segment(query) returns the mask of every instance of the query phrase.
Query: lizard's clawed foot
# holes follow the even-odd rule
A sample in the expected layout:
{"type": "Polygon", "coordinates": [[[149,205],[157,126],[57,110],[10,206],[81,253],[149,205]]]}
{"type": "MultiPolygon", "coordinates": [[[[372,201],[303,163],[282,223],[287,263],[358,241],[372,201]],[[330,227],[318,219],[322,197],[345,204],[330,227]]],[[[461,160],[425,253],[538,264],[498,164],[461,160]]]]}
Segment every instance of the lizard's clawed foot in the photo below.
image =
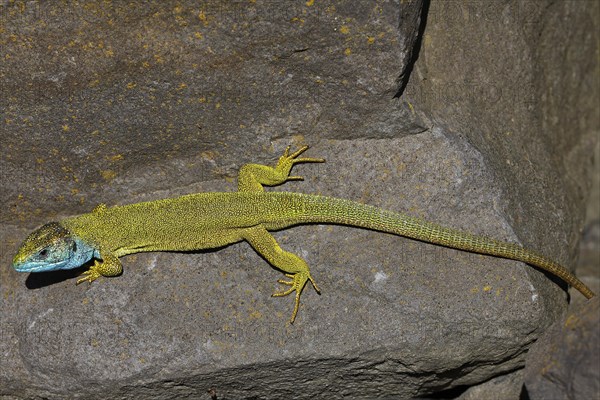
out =
{"type": "Polygon", "coordinates": [[[274,293],[271,297],[279,297],[286,296],[290,294],[295,291],[296,292],[295,299],[295,303],[290,323],[293,324],[295,320],[297,313],[299,309],[300,299],[301,294],[307,282],[310,281],[313,286],[318,294],[321,294],[320,290],[316,284],[316,283],[308,271],[306,272],[301,272],[293,274],[285,274],[287,277],[292,279],[292,281],[288,281],[281,279],[277,282],[291,287],[285,291],[274,293]]]}
{"type": "MultiPolygon", "coordinates": [[[[286,171],[286,174],[288,174],[294,164],[301,163],[312,162],[316,162],[321,163],[326,161],[321,158],[297,158],[310,147],[304,146],[299,149],[290,155],[290,150],[291,146],[288,146],[285,150],[283,155],[279,159],[277,164],[276,169],[280,171],[286,171]]],[[[286,180],[301,180],[304,179],[300,176],[288,176],[286,180]]]]}
{"type": "Polygon", "coordinates": [[[87,282],[91,283],[102,275],[98,270],[101,263],[97,260],[96,259],[94,265],[89,268],[89,270],[88,270],[83,273],[84,277],[76,281],[76,285],[81,284],[79,283],[87,282]]]}

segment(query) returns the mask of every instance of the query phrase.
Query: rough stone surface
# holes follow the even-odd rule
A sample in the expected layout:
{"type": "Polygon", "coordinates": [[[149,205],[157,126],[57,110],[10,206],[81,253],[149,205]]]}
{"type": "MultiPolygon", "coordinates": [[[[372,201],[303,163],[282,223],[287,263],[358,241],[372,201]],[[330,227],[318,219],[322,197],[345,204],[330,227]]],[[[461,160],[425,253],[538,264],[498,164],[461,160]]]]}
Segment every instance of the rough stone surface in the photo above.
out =
{"type": "MultiPolygon", "coordinates": [[[[579,276],[585,279],[590,289],[596,293],[600,293],[600,219],[596,219],[588,222],[583,230],[580,244],[577,268],[577,272],[579,276]]],[[[572,305],[577,305],[586,302],[585,298],[574,295],[576,290],[571,288],[573,299],[572,305]]],[[[597,203],[597,208],[600,208],[600,203],[597,203]]],[[[600,170],[596,173],[600,176],[600,170]]]]}
{"type": "Polygon", "coordinates": [[[345,1],[290,4],[278,1],[214,1],[199,2],[91,2],[69,5],[32,2],[3,6],[3,45],[1,106],[3,115],[3,150],[0,166],[6,177],[0,185],[0,202],[11,206],[0,209],[0,221],[36,225],[52,214],[86,212],[97,203],[122,201],[124,191],[129,196],[190,185],[196,182],[235,176],[240,160],[269,161],[266,151],[274,139],[311,136],[313,146],[321,138],[393,137],[423,130],[394,96],[396,90],[399,64],[398,39],[398,4],[393,1],[363,2],[345,1]]]}
{"type": "Polygon", "coordinates": [[[528,354],[525,372],[525,381],[528,395],[531,400],[554,399],[595,399],[600,398],[600,302],[597,297],[572,309],[566,317],[556,322],[532,347],[528,354]]]}
{"type": "Polygon", "coordinates": [[[523,400],[523,369],[521,369],[509,374],[498,376],[484,383],[471,387],[455,399],[457,400],[519,400],[523,400]]]}
{"type": "Polygon", "coordinates": [[[592,153],[599,136],[598,91],[600,84],[598,70],[598,31],[600,10],[598,2],[562,1],[475,1],[471,2],[433,1],[429,9],[421,52],[405,94],[407,98],[416,103],[415,111],[432,125],[440,125],[459,137],[464,137],[478,149],[506,194],[508,220],[526,244],[543,252],[552,252],[553,242],[561,244],[559,258],[573,264],[584,216],[585,203],[590,183],[592,153]]]}
{"type": "Polygon", "coordinates": [[[401,65],[401,71],[398,78],[398,90],[395,96],[397,97],[401,96],[405,89],[414,66],[420,46],[420,41],[422,37],[422,31],[424,27],[424,21],[427,11],[427,3],[422,0],[411,0],[400,3],[399,22],[398,31],[399,29],[399,45],[401,65]]]}
{"type": "MultiPolygon", "coordinates": [[[[1,83],[0,222],[1,248],[0,257],[0,396],[20,398],[210,398],[209,389],[221,399],[258,398],[408,398],[476,384],[497,384],[524,365],[527,348],[564,312],[567,298],[559,282],[523,264],[455,251],[365,230],[330,226],[305,226],[274,233],[281,246],[306,258],[324,294],[306,290],[296,325],[287,325],[293,299],[271,299],[279,275],[244,243],[209,252],[139,254],[124,258],[124,276],[75,287],[73,278],[83,270],[25,276],[8,268],[18,244],[30,230],[45,221],[92,210],[97,203],[122,204],[200,191],[234,190],[236,170],[246,162],[272,163],[288,144],[313,144],[310,155],[326,157],[327,164],[299,166],[296,171],[307,179],[272,190],[294,190],[354,199],[504,240],[521,242],[568,265],[574,257],[589,164],[588,153],[599,123],[590,106],[597,103],[597,35],[597,8],[550,2],[532,14],[527,2],[467,3],[431,2],[422,49],[403,98],[394,100],[399,77],[408,62],[401,44],[417,40],[398,36],[399,1],[257,2],[177,2],[0,3],[1,83]],[[502,88],[500,101],[472,94],[491,88],[502,88]],[[440,95],[450,82],[454,100],[440,95]]],[[[399,30],[416,34],[418,26],[399,30]]]]}
{"type": "MultiPolygon", "coordinates": [[[[323,291],[322,297],[307,289],[296,325],[286,325],[293,299],[271,299],[279,273],[273,270],[244,243],[217,251],[197,254],[152,253],[126,257],[123,277],[96,282],[89,287],[73,286],[73,273],[22,276],[3,272],[3,287],[12,311],[3,327],[5,355],[19,366],[6,374],[19,374],[19,380],[6,382],[17,391],[26,386],[34,393],[50,385],[52,394],[74,392],[103,396],[110,387],[112,395],[129,396],[150,384],[148,395],[168,390],[174,381],[196,395],[213,386],[226,398],[237,398],[269,391],[274,399],[299,390],[288,383],[292,374],[298,382],[311,382],[302,392],[308,397],[320,392],[334,398],[350,395],[368,398],[392,392],[410,395],[441,390],[453,385],[469,385],[521,366],[525,349],[555,317],[531,280],[555,297],[564,297],[560,287],[529,267],[505,260],[488,258],[376,233],[344,227],[308,226],[274,234],[283,247],[301,255],[308,261],[323,291]]],[[[509,240],[516,240],[509,226],[501,218],[495,202],[500,197],[477,153],[436,130],[402,139],[332,141],[311,153],[328,156],[328,164],[299,167],[307,181],[287,184],[288,189],[346,197],[420,216],[432,216],[441,223],[509,240]]],[[[2,233],[14,249],[27,230],[13,228],[2,233]]],[[[233,184],[213,184],[200,189],[233,190],[233,184]]]]}

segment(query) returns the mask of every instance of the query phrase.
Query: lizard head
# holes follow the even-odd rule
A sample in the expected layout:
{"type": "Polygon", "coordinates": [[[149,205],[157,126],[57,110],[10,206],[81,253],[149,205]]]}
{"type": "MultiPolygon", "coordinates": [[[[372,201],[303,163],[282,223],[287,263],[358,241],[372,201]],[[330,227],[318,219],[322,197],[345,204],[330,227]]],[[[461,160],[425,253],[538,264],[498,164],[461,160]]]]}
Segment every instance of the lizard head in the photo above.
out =
{"type": "Polygon", "coordinates": [[[60,269],[67,269],[76,268],[93,257],[93,251],[87,246],[82,246],[80,241],[76,238],[66,229],[57,222],[51,222],[41,227],[30,234],[22,244],[13,260],[13,266],[16,271],[21,272],[35,272],[52,271],[60,269]]]}

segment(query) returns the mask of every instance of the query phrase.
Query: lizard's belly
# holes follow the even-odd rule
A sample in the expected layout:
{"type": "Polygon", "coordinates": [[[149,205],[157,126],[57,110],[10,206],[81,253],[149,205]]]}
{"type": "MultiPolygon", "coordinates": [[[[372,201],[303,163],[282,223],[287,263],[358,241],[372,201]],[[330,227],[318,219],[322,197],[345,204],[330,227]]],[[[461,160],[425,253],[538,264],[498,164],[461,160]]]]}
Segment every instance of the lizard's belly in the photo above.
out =
{"type": "Polygon", "coordinates": [[[119,256],[139,252],[166,251],[190,251],[221,247],[243,240],[242,233],[242,229],[237,228],[231,229],[206,230],[196,231],[175,231],[159,233],[154,233],[146,237],[143,235],[137,235],[135,242],[129,243],[124,243],[113,249],[119,256]]]}

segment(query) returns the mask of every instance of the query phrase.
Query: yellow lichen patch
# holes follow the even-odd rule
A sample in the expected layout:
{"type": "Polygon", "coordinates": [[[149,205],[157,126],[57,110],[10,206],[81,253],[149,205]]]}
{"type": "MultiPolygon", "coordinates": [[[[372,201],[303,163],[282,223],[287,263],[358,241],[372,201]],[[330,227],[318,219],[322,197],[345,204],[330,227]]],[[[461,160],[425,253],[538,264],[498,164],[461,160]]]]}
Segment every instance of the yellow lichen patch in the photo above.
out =
{"type": "Polygon", "coordinates": [[[261,313],[257,310],[254,311],[250,313],[250,318],[253,319],[258,319],[262,317],[262,313],[261,313]]]}
{"type": "Polygon", "coordinates": [[[116,172],[112,170],[103,170],[99,172],[104,180],[109,181],[115,178],[116,176],[116,172]]]}
{"type": "Polygon", "coordinates": [[[350,30],[348,26],[344,25],[342,25],[339,30],[341,32],[339,33],[345,34],[349,34],[350,32],[350,30]]]}
{"type": "Polygon", "coordinates": [[[213,151],[204,151],[200,153],[200,155],[203,159],[210,160],[214,160],[216,157],[216,153],[213,151]]]}
{"type": "Polygon", "coordinates": [[[309,0],[304,4],[309,7],[314,5],[314,0],[309,0]]]}
{"type": "Polygon", "coordinates": [[[397,164],[396,165],[396,171],[397,173],[401,173],[406,170],[406,163],[405,163],[401,161],[397,164]]]}
{"type": "Polygon", "coordinates": [[[295,144],[302,143],[306,143],[306,138],[302,135],[297,134],[292,136],[293,143],[297,143],[295,144]]]}
{"type": "Polygon", "coordinates": [[[566,320],[564,326],[571,329],[575,327],[579,321],[579,319],[578,317],[574,315],[570,315],[566,320]]]}
{"type": "Polygon", "coordinates": [[[369,36],[367,39],[368,44],[373,44],[375,41],[375,37],[369,36]]]}
{"type": "Polygon", "coordinates": [[[432,35],[426,34],[424,36],[424,44],[426,47],[430,47],[433,40],[431,36],[432,35]]]}
{"type": "Polygon", "coordinates": [[[352,50],[350,48],[346,48],[344,52],[344,53],[346,56],[350,56],[352,54],[352,50]]]}
{"type": "Polygon", "coordinates": [[[488,292],[492,290],[492,286],[488,285],[487,285],[483,287],[483,291],[488,292]]]}
{"type": "Polygon", "coordinates": [[[130,89],[128,90],[134,89],[137,85],[137,84],[133,82],[129,82],[127,85],[127,89],[130,89]]]}

